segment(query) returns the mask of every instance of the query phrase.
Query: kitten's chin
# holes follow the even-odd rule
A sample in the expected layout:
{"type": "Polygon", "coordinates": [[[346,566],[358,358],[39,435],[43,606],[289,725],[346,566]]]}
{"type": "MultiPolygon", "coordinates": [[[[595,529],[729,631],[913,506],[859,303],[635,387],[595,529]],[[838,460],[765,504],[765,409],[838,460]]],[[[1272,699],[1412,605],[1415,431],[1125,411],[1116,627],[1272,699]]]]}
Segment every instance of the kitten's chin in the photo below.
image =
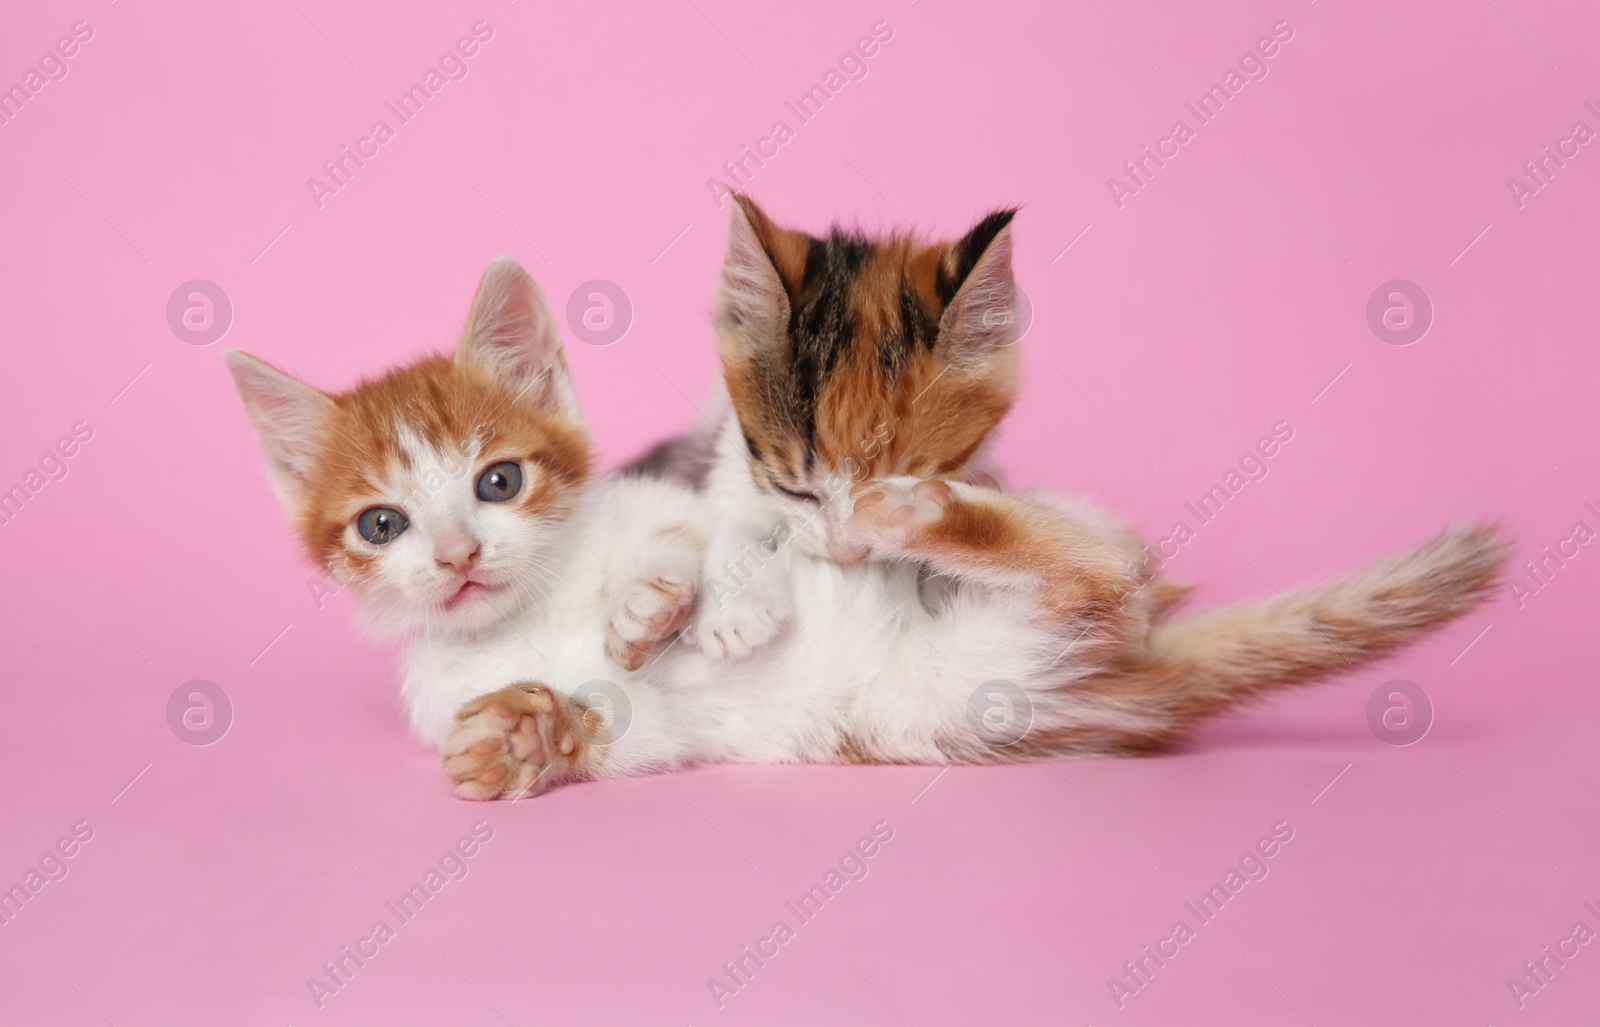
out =
{"type": "Polygon", "coordinates": [[[452,610],[447,611],[428,627],[440,634],[465,635],[478,634],[495,627],[508,619],[508,604],[496,601],[496,597],[478,597],[452,610]]]}

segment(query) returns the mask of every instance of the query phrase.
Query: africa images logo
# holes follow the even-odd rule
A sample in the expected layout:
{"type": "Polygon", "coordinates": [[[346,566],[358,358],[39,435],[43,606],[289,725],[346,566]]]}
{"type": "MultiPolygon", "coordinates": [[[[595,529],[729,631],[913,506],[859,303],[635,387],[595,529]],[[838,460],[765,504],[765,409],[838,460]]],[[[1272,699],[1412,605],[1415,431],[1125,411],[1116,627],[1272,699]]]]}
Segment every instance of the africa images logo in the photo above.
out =
{"type": "Polygon", "coordinates": [[[470,834],[464,834],[425,870],[420,880],[383,905],[386,915],[378,917],[366,933],[358,936],[353,943],[342,943],[338,954],[322,963],[323,976],[306,978],[307,993],[318,1010],[322,1010],[329,999],[350,985],[359,971],[380,955],[385,947],[399,936],[400,930],[414,920],[429,903],[450,884],[462,881],[470,874],[471,862],[495,836],[494,827],[480,819],[470,826],[470,834]]]}
{"type": "Polygon", "coordinates": [[[781,148],[795,138],[798,129],[811,121],[852,82],[864,80],[870,72],[869,60],[879,53],[882,46],[894,38],[895,28],[884,20],[879,20],[840,57],[836,66],[827,68],[821,77],[793,101],[784,103],[784,108],[795,121],[793,128],[785,117],[777,119],[766,134],[756,139],[753,153],[750,145],[742,145],[740,155],[723,163],[722,170],[727,180],[708,178],[706,184],[711,199],[720,211],[724,206],[724,199],[748,186],[759,169],[781,152],[781,148]]]}
{"type": "Polygon", "coordinates": [[[81,52],[82,46],[94,38],[94,29],[86,19],[73,22],[68,34],[60,36],[52,48],[42,55],[35,66],[27,68],[18,82],[13,82],[9,88],[0,88],[0,126],[6,126],[21,113],[24,107],[42,92],[48,84],[63,80],[71,73],[69,60],[81,52]]]}
{"type": "Polygon", "coordinates": [[[340,155],[322,163],[323,178],[309,177],[306,183],[312,201],[319,210],[323,208],[328,197],[338,193],[352,182],[356,172],[381,152],[381,148],[395,138],[398,126],[405,125],[422,112],[427,103],[436,98],[448,83],[465,79],[470,71],[468,59],[478,54],[482,46],[494,38],[495,28],[484,19],[471,25],[471,34],[460,37],[438,60],[437,65],[428,69],[393,101],[383,104],[396,123],[393,127],[387,119],[380,118],[373,123],[368,133],[357,138],[353,145],[343,144],[340,155]]]}
{"type": "Polygon", "coordinates": [[[1156,140],[1154,148],[1143,143],[1140,155],[1122,163],[1125,179],[1108,178],[1106,183],[1112,201],[1119,211],[1124,208],[1128,197],[1138,193],[1151,183],[1156,172],[1181,153],[1183,147],[1197,137],[1198,130],[1219,116],[1228,102],[1239,95],[1249,83],[1264,80],[1270,72],[1270,59],[1279,54],[1283,45],[1294,38],[1295,30],[1287,21],[1280,20],[1271,26],[1270,33],[1262,35],[1239,60],[1236,67],[1229,67],[1222,76],[1194,101],[1185,101],[1183,106],[1196,123],[1193,127],[1185,117],[1175,121],[1167,134],[1156,140]]]}
{"type": "Polygon", "coordinates": [[[1270,833],[1264,834],[1215,882],[1195,900],[1184,904],[1184,909],[1193,919],[1192,925],[1188,916],[1179,916],[1167,934],[1157,938],[1153,945],[1143,944],[1138,955],[1123,963],[1123,977],[1108,977],[1106,983],[1111,998],[1119,1009],[1123,1009],[1129,998],[1144,991],[1154,980],[1157,973],[1180,954],[1184,948],[1200,936],[1201,928],[1213,922],[1250,884],[1266,880],[1271,870],[1270,861],[1279,855],[1296,834],[1288,820],[1280,820],[1271,826],[1270,833]]]}
{"type": "Polygon", "coordinates": [[[895,830],[887,820],[880,820],[871,825],[871,834],[862,836],[814,883],[794,900],[783,904],[788,916],[777,918],[768,933],[757,937],[753,943],[741,945],[740,953],[722,964],[723,977],[708,977],[706,982],[711,999],[719,1010],[723,1008],[728,998],[748,987],[759,970],[782,953],[783,949],[798,936],[799,930],[811,922],[851,883],[865,880],[871,871],[870,861],[894,838],[895,830]]]}

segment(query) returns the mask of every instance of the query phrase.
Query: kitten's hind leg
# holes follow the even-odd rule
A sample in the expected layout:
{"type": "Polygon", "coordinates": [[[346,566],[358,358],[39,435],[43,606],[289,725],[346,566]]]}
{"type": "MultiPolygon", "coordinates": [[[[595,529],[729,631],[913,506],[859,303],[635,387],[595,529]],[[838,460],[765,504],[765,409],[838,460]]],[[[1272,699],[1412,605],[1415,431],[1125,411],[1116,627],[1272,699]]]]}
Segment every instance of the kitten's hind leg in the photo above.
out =
{"type": "Polygon", "coordinates": [[[599,762],[599,748],[604,744],[605,718],[601,713],[539,683],[519,683],[472,700],[461,708],[442,750],[443,765],[459,797],[480,800],[529,797],[561,782],[590,776],[599,762]]]}
{"type": "Polygon", "coordinates": [[[1089,619],[1123,636],[1144,613],[1145,603],[1138,599],[1143,583],[1128,553],[1064,511],[1028,498],[957,482],[898,478],[861,483],[853,491],[856,501],[850,528],[856,538],[877,552],[923,561],[939,572],[1029,596],[1041,616],[1057,622],[1089,619]]]}

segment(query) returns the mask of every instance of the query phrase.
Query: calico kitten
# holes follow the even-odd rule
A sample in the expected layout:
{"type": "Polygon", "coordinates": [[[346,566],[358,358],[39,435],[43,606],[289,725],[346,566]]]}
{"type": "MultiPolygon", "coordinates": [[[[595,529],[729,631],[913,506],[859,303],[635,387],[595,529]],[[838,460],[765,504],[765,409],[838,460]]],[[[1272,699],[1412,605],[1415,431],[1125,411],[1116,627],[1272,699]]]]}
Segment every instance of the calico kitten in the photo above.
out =
{"type": "MultiPolygon", "coordinates": [[[[1169,743],[1189,723],[1263,691],[1336,673],[1458,615],[1480,601],[1503,559],[1503,544],[1490,526],[1446,532],[1429,545],[1347,581],[1300,593],[1283,603],[1236,607],[1158,624],[1188,593],[1189,587],[1155,576],[1159,567],[1136,534],[1097,509],[1051,496],[1003,497],[983,457],[983,449],[1014,399],[1017,380],[1015,288],[1011,264],[1011,210],[997,211],[953,242],[925,244],[906,236],[871,239],[834,228],[825,239],[779,227],[752,201],[740,195],[732,216],[717,305],[717,340],[728,401],[720,431],[699,444],[711,453],[704,476],[717,517],[700,604],[686,632],[713,658],[743,657],[771,640],[794,613],[787,574],[808,557],[837,563],[836,582],[848,583],[863,558],[899,559],[918,580],[901,593],[925,607],[949,600],[951,583],[1000,582],[1033,573],[1043,610],[1076,609],[1085,633],[1070,646],[1112,640],[1106,664],[1070,689],[1069,701],[1123,708],[1125,722],[1097,738],[1110,751],[1153,751],[1169,743]],[[1097,540],[1086,548],[1082,532],[1060,532],[1062,524],[1077,524],[1097,540]],[[1111,565],[1120,557],[1132,567],[1120,577],[1111,565]],[[754,550],[766,559],[727,558],[754,550]]],[[[1042,753],[1078,747],[1091,732],[1043,729],[1029,743],[1042,753]]]]}
{"type": "MultiPolygon", "coordinates": [[[[985,450],[1015,398],[1018,382],[1016,287],[1012,269],[1011,208],[989,214],[958,240],[928,243],[906,234],[873,239],[834,227],[825,239],[779,227],[748,197],[738,195],[718,295],[716,329],[723,374],[720,423],[660,447],[637,466],[708,488],[720,517],[709,552],[706,592],[685,637],[718,658],[742,657],[774,637],[793,612],[781,559],[751,560],[770,548],[781,523],[801,552],[853,564],[873,555],[846,528],[855,512],[853,485],[870,479],[941,478],[998,488],[998,476],[985,450]]],[[[1110,518],[1085,504],[1051,498],[1128,551],[1130,561],[1140,542],[1110,518]]],[[[1169,605],[1184,589],[1164,582],[1152,586],[1150,595],[1169,605]]]]}

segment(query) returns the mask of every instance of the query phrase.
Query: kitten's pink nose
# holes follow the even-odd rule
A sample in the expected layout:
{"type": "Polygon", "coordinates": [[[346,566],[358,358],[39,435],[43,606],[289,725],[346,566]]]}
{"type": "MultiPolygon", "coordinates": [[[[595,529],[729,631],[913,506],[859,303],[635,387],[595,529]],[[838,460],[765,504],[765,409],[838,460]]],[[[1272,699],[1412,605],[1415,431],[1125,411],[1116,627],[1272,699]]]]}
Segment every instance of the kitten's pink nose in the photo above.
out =
{"type": "Polygon", "coordinates": [[[464,576],[470,572],[480,552],[481,546],[476,540],[455,540],[436,545],[434,556],[440,567],[451,567],[464,576]]]}

